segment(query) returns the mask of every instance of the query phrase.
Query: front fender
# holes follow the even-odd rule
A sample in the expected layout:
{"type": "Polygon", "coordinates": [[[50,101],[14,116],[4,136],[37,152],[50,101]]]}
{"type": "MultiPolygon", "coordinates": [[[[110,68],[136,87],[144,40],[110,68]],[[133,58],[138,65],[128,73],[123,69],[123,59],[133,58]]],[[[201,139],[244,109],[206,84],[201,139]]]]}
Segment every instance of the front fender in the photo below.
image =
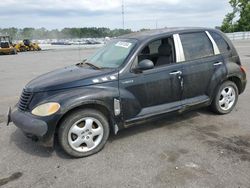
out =
{"type": "Polygon", "coordinates": [[[61,113],[64,114],[69,111],[77,107],[88,104],[98,104],[103,106],[107,108],[113,116],[113,102],[114,98],[119,98],[119,93],[117,88],[110,88],[98,86],[93,86],[91,87],[87,87],[75,89],[72,91],[67,92],[56,96],[56,100],[60,103],[61,107],[61,113]]]}
{"type": "Polygon", "coordinates": [[[93,105],[95,104],[100,105],[109,111],[110,117],[107,117],[112,124],[112,125],[119,124],[119,128],[122,122],[120,116],[114,116],[113,104],[114,98],[119,99],[119,92],[117,87],[111,87],[112,85],[111,83],[107,84],[89,86],[74,88],[63,90],[50,92],[36,93],[30,105],[30,110],[41,104],[49,102],[58,102],[61,106],[59,111],[51,116],[48,116],[49,130],[46,136],[47,138],[51,138],[54,134],[57,126],[59,122],[64,116],[66,114],[73,109],[85,105],[89,105],[89,104],[93,105]]]}
{"type": "Polygon", "coordinates": [[[119,93],[118,88],[111,87],[95,86],[93,87],[89,87],[82,89],[78,89],[73,92],[70,92],[65,95],[65,94],[58,96],[57,97],[58,101],[61,105],[61,109],[60,112],[61,116],[59,120],[66,114],[73,109],[88,105],[95,105],[100,106],[106,109],[109,113],[109,117],[107,117],[109,121],[111,124],[112,128],[115,133],[119,130],[123,128],[122,114],[118,115],[120,116],[115,116],[114,111],[114,98],[119,99],[119,93]]]}

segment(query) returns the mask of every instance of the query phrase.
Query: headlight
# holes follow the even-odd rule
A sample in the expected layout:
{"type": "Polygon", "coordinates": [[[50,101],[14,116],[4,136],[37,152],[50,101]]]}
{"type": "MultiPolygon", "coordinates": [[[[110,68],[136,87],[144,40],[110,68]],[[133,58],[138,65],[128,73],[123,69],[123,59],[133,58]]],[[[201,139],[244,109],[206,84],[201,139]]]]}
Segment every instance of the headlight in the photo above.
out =
{"type": "Polygon", "coordinates": [[[48,116],[53,114],[57,112],[60,108],[60,104],[53,102],[49,102],[51,103],[46,103],[38,106],[32,110],[32,114],[38,116],[48,116]]]}

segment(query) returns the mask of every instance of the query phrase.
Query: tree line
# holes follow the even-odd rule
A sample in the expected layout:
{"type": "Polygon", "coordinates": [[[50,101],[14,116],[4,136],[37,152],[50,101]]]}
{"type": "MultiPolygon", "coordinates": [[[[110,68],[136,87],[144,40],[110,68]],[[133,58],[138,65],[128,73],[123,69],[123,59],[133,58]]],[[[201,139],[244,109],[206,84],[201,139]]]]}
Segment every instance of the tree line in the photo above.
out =
{"type": "Polygon", "coordinates": [[[29,39],[56,39],[77,38],[94,38],[111,37],[115,37],[126,34],[130,33],[133,31],[130,29],[115,29],[103,28],[89,27],[79,28],[64,28],[60,30],[56,29],[50,30],[45,29],[47,28],[31,28],[29,27],[20,29],[18,28],[12,27],[10,28],[6,28],[0,29],[0,34],[3,35],[10,35],[14,40],[29,39]]]}
{"type": "Polygon", "coordinates": [[[233,32],[246,31],[250,31],[250,0],[230,0],[229,2],[233,10],[225,16],[225,17],[222,24],[221,29],[224,32],[233,32]]]}

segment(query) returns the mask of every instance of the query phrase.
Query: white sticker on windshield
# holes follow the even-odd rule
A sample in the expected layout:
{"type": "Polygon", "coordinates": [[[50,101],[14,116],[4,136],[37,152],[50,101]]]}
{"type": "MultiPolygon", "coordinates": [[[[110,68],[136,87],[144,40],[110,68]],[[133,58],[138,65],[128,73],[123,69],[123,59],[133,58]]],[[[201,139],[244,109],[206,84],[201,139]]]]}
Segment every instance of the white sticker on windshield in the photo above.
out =
{"type": "Polygon", "coordinates": [[[133,43],[118,41],[120,42],[117,42],[115,46],[126,48],[129,48],[132,44],[133,43]]]}

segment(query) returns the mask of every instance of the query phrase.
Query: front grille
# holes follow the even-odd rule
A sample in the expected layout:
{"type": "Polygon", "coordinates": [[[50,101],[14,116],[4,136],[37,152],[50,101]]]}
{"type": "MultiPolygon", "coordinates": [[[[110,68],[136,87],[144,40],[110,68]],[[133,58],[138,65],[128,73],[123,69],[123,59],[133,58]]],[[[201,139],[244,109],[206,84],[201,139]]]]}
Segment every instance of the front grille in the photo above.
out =
{"type": "Polygon", "coordinates": [[[32,97],[32,93],[30,92],[25,91],[25,89],[24,89],[19,100],[18,106],[19,110],[23,111],[27,110],[27,109],[32,97]]]}

